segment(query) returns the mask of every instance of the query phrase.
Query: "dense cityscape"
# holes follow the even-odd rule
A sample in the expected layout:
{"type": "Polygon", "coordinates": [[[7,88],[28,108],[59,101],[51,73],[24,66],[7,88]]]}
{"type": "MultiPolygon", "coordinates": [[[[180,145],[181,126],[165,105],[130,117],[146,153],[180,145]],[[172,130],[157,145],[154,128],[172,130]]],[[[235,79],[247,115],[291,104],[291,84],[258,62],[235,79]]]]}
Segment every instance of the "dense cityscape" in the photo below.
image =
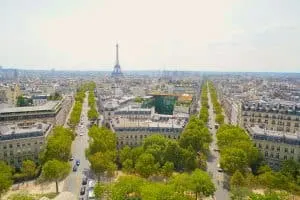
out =
{"type": "Polygon", "coordinates": [[[47,1],[1,0],[0,13],[0,193],[0,200],[300,200],[300,11],[300,0],[212,0],[208,1],[194,0],[153,0],[149,1],[133,0],[55,0],[47,1]]]}
{"type": "Polygon", "coordinates": [[[229,73],[161,71],[140,72],[127,74],[122,72],[119,62],[117,44],[116,49],[116,63],[112,72],[39,71],[21,70],[2,67],[0,73],[1,77],[0,142],[0,190],[2,199],[166,199],[296,199],[300,193],[299,179],[300,175],[300,142],[299,138],[300,98],[300,74],[272,73],[229,73]]]}

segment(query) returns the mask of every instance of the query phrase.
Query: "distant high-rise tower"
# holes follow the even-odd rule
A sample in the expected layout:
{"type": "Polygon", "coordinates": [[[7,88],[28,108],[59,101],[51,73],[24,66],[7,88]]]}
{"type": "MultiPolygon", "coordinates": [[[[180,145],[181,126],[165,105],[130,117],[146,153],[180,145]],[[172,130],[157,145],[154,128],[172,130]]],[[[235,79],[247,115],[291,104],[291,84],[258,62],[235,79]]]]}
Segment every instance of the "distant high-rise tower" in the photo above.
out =
{"type": "Polygon", "coordinates": [[[111,75],[113,76],[111,77],[119,77],[123,76],[123,73],[121,72],[121,68],[119,64],[118,49],[119,47],[117,43],[116,45],[116,63],[114,67],[113,71],[111,75]]]}

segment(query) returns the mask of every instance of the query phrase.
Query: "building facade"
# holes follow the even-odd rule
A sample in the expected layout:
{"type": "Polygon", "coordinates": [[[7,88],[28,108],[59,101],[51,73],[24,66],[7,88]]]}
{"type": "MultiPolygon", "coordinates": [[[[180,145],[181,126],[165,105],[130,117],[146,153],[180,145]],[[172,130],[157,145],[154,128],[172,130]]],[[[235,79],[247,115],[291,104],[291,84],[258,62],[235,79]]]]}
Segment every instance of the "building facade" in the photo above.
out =
{"type": "Polygon", "coordinates": [[[253,127],[249,127],[248,130],[249,133],[254,142],[254,145],[259,149],[268,165],[275,169],[279,169],[281,161],[283,161],[291,159],[300,162],[300,133],[293,134],[295,133],[289,133],[277,131],[266,130],[256,126],[253,127]]]}
{"type": "Polygon", "coordinates": [[[263,129],[279,131],[288,132],[294,133],[299,132],[300,118],[300,104],[298,103],[284,101],[278,102],[268,102],[260,100],[261,101],[256,101],[246,102],[242,103],[241,124],[244,127],[257,125],[263,129]]]}
{"type": "Polygon", "coordinates": [[[20,124],[5,126],[1,126],[0,139],[0,159],[6,162],[11,165],[13,165],[17,167],[21,166],[22,161],[28,159],[38,162],[38,156],[40,152],[43,148],[45,144],[47,136],[48,136],[52,128],[52,124],[36,123],[18,123],[20,124]]]}

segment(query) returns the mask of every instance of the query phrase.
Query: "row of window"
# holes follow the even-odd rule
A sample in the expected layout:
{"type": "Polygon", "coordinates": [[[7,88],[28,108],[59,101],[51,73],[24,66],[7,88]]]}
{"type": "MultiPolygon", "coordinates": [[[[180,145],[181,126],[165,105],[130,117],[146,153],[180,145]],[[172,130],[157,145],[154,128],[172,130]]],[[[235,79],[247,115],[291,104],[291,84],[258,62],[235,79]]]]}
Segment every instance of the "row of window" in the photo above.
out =
{"type": "Polygon", "coordinates": [[[247,113],[245,112],[241,115],[245,116],[258,117],[267,118],[278,119],[287,120],[291,120],[300,121],[299,118],[299,117],[284,116],[280,115],[267,115],[269,114],[263,115],[259,113],[247,113]]]}
{"type": "MultiPolygon", "coordinates": [[[[274,151],[276,149],[276,151],[280,152],[281,148],[282,147],[278,146],[275,148],[274,144],[273,146],[272,144],[270,147],[270,150],[274,151]]],[[[263,148],[261,144],[259,142],[258,146],[256,143],[254,143],[255,148],[257,145],[259,149],[260,148],[263,148]]],[[[290,151],[290,153],[294,154],[295,151],[294,148],[291,148],[290,151]]],[[[287,153],[289,153],[289,149],[288,148],[284,148],[284,152],[287,153]]],[[[265,146],[265,149],[269,149],[269,145],[267,143],[265,146]]]]}
{"type": "MultiPolygon", "coordinates": [[[[266,151],[264,155],[265,155],[266,159],[268,157],[273,158],[280,159],[280,157],[279,153],[276,153],[275,158],[274,155],[271,151],[270,155],[268,151],[266,151]]],[[[289,156],[285,155],[283,156],[283,160],[287,160],[288,158],[288,157],[289,156]]],[[[290,156],[289,159],[292,159],[293,161],[294,157],[292,156],[290,156]]]]}
{"type": "MultiPolygon", "coordinates": [[[[136,139],[141,138],[139,139],[147,138],[147,135],[128,135],[124,136],[120,136],[119,135],[118,140],[122,140],[126,138],[127,139],[134,139],[132,138],[136,139]]],[[[179,139],[180,136],[170,135],[162,135],[166,138],[173,139],[179,139]]]]}
{"type": "MultiPolygon", "coordinates": [[[[8,144],[10,145],[4,144],[3,147],[4,150],[8,148],[8,147],[11,148],[18,147],[18,148],[22,146],[23,147],[34,145],[37,145],[38,144],[38,141],[33,142],[35,143],[21,143],[23,144],[19,143],[14,144],[16,145],[12,144],[8,144]]],[[[44,143],[41,141],[39,143],[41,145],[44,143]]]]}
{"type": "MultiPolygon", "coordinates": [[[[22,154],[29,154],[33,153],[31,150],[32,149],[26,149],[28,150],[18,151],[18,152],[14,154],[15,153],[11,150],[10,152],[9,150],[9,156],[13,156],[15,155],[20,156],[22,152],[22,154]]],[[[6,151],[4,151],[3,154],[4,157],[7,157],[8,156],[8,152],[6,151]]],[[[37,148],[35,148],[34,153],[37,153],[39,152],[39,149],[37,148]]],[[[42,148],[41,146],[40,149],[42,148]]]]}
{"type": "MultiPolygon", "coordinates": [[[[271,124],[276,125],[274,124],[285,126],[283,125],[290,126],[291,126],[291,122],[286,122],[286,123],[282,121],[277,121],[277,124],[275,120],[273,120],[272,119],[271,124]]],[[[269,122],[269,120],[265,119],[266,120],[261,120],[260,118],[256,120],[256,118],[250,118],[249,121],[250,122],[264,123],[268,124],[269,122]]],[[[299,123],[294,123],[294,127],[299,127],[299,123]]],[[[244,122],[246,122],[249,120],[246,118],[244,118],[244,122]]]]}

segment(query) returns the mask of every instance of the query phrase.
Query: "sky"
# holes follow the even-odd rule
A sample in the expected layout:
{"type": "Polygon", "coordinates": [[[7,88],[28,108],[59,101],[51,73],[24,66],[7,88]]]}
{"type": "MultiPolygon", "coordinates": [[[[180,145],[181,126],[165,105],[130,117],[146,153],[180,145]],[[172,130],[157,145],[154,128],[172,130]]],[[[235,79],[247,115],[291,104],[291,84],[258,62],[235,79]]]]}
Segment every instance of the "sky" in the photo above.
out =
{"type": "Polygon", "coordinates": [[[247,71],[300,72],[300,0],[294,0],[133,0],[0,0],[0,65],[4,67],[13,67],[25,69],[88,70],[112,70],[115,63],[115,44],[119,42],[119,57],[122,70],[182,70],[205,71],[247,71]]]}

